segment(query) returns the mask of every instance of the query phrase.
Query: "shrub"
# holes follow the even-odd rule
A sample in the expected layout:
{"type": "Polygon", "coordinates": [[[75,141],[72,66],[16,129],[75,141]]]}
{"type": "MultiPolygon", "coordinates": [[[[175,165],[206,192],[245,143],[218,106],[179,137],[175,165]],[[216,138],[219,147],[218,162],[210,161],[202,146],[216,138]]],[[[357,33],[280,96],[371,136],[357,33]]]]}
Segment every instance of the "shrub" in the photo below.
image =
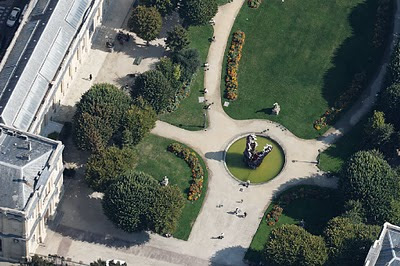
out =
{"type": "Polygon", "coordinates": [[[179,9],[179,13],[180,17],[184,20],[185,24],[190,25],[203,25],[209,22],[216,14],[218,9],[218,5],[216,0],[188,0],[180,2],[182,3],[179,9]]]}
{"type": "Polygon", "coordinates": [[[249,7],[252,8],[258,8],[261,4],[262,0],[248,0],[247,2],[249,7]]]}
{"type": "Polygon", "coordinates": [[[130,30],[135,33],[141,38],[147,41],[147,43],[152,40],[156,39],[160,32],[162,27],[162,18],[160,14],[156,8],[152,7],[139,6],[134,8],[128,22],[128,26],[130,30]]]}
{"type": "Polygon", "coordinates": [[[167,32],[167,37],[165,42],[167,47],[172,51],[179,51],[187,47],[190,43],[190,42],[187,30],[185,30],[182,26],[178,25],[174,27],[172,31],[167,32]]]}
{"type": "Polygon", "coordinates": [[[393,125],[385,123],[385,117],[383,112],[374,111],[373,116],[369,118],[365,126],[365,130],[364,130],[366,137],[367,142],[369,147],[381,149],[383,145],[384,147],[391,139],[391,137],[394,132],[394,128],[393,125]]]}
{"type": "Polygon", "coordinates": [[[317,265],[324,265],[328,257],[327,251],[323,237],[312,235],[302,228],[295,225],[283,225],[283,226],[273,229],[271,233],[264,249],[265,258],[269,265],[302,265],[306,266],[317,265]]]}
{"type": "Polygon", "coordinates": [[[175,96],[175,92],[166,78],[160,71],[156,70],[150,70],[140,75],[136,78],[135,83],[131,91],[132,97],[137,98],[140,96],[150,104],[156,112],[156,113],[160,113],[164,112],[173,100],[175,96]]]}
{"type": "Polygon", "coordinates": [[[121,175],[126,171],[133,170],[136,164],[137,160],[136,155],[132,149],[126,148],[120,149],[114,146],[112,146],[97,154],[94,154],[90,156],[86,165],[85,180],[92,189],[96,191],[103,192],[121,175]]]}
{"type": "Polygon", "coordinates": [[[200,66],[201,64],[200,60],[199,53],[196,49],[186,49],[179,51],[172,54],[172,61],[177,64],[181,65],[181,76],[180,78],[182,82],[189,82],[194,74],[200,66]]]}
{"type": "Polygon", "coordinates": [[[133,232],[143,230],[151,230],[157,233],[170,233],[176,228],[177,220],[180,216],[184,205],[184,199],[177,186],[169,186],[161,187],[158,181],[149,175],[142,172],[135,172],[131,171],[123,173],[106,191],[102,203],[105,214],[116,226],[127,232],[133,232]]]}
{"type": "Polygon", "coordinates": [[[400,129],[400,114],[399,116],[400,108],[400,84],[394,84],[384,89],[380,95],[379,99],[378,104],[379,109],[383,111],[389,123],[392,123],[398,129],[400,129]]]}
{"type": "Polygon", "coordinates": [[[371,245],[378,237],[380,230],[380,226],[367,225],[360,223],[353,223],[350,219],[341,217],[336,217],[329,221],[324,232],[326,243],[329,251],[330,265],[362,265],[371,245]]]}
{"type": "Polygon", "coordinates": [[[388,77],[390,84],[395,83],[400,83],[400,40],[399,40],[396,45],[391,56],[391,58],[390,62],[388,66],[388,77]]]}
{"type": "Polygon", "coordinates": [[[155,127],[155,123],[157,119],[157,115],[152,107],[140,97],[136,100],[136,104],[131,106],[127,111],[121,123],[122,131],[122,141],[123,145],[128,146],[133,146],[137,144],[155,127]]]}
{"type": "Polygon", "coordinates": [[[388,163],[384,160],[382,155],[376,151],[361,151],[356,153],[350,158],[345,166],[339,182],[339,188],[343,194],[345,200],[359,200],[365,210],[366,218],[368,222],[381,224],[387,221],[391,221],[392,214],[391,203],[398,190],[398,182],[393,171],[388,163]]]}
{"type": "Polygon", "coordinates": [[[231,44],[230,48],[228,52],[227,67],[227,73],[225,77],[225,86],[226,88],[225,93],[225,97],[230,100],[236,100],[238,95],[237,96],[238,90],[238,74],[239,62],[241,58],[243,43],[244,45],[245,36],[244,32],[240,31],[236,31],[233,35],[231,44]]]}
{"type": "Polygon", "coordinates": [[[184,159],[191,169],[192,175],[192,181],[189,190],[188,195],[188,199],[194,201],[199,199],[201,195],[203,185],[204,177],[204,171],[195,152],[194,152],[189,149],[178,143],[171,143],[167,148],[167,150],[173,153],[180,158],[184,159]]]}

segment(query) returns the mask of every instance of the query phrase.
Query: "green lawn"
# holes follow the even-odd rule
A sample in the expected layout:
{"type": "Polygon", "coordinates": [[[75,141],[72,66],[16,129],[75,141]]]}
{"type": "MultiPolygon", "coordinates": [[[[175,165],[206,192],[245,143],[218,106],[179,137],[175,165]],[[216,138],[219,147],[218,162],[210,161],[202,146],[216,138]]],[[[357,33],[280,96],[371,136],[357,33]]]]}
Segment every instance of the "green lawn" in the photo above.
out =
{"type": "MultiPolygon", "coordinates": [[[[187,198],[187,193],[190,185],[191,177],[191,171],[188,165],[181,159],[166,150],[169,144],[175,142],[175,141],[152,135],[150,135],[145,138],[135,147],[139,160],[136,169],[150,174],[160,182],[166,175],[169,179],[170,184],[176,184],[181,189],[184,194],[185,198],[187,198]]],[[[205,171],[205,177],[203,190],[201,198],[195,202],[187,201],[179,221],[177,229],[173,234],[176,238],[187,240],[190,234],[193,225],[201,208],[207,189],[207,170],[203,161],[199,155],[200,161],[205,171]]]]}
{"type": "MultiPolygon", "coordinates": [[[[198,102],[198,97],[203,95],[202,91],[204,88],[204,71],[201,66],[193,78],[191,86],[190,85],[191,91],[189,97],[181,101],[179,108],[175,112],[166,114],[160,117],[161,120],[188,130],[199,130],[203,129],[204,124],[203,109],[203,105],[198,102]]],[[[213,29],[209,24],[204,26],[189,27],[189,34],[191,42],[190,47],[195,48],[199,51],[202,63],[206,61],[210,44],[209,39],[213,33],[213,29]]]]}
{"type": "Polygon", "coordinates": [[[335,143],[326,150],[320,154],[319,167],[322,171],[331,172],[336,175],[341,170],[344,163],[351,155],[358,151],[361,147],[361,143],[363,138],[363,134],[365,119],[361,121],[335,143]]]}
{"type": "MultiPolygon", "coordinates": [[[[354,0],[322,1],[318,0],[296,1],[288,1],[272,0],[263,2],[258,9],[250,9],[245,3],[236,19],[232,31],[241,30],[245,32],[246,36],[239,68],[239,98],[224,110],[234,119],[248,119],[252,118],[267,119],[279,122],[299,137],[308,139],[316,137],[324,131],[317,132],[313,127],[313,121],[319,118],[337,99],[348,87],[354,74],[365,70],[370,78],[380,62],[384,49],[373,49],[369,42],[373,32],[377,1],[369,0],[354,0]],[[282,108],[279,116],[270,115],[273,102],[278,102],[282,108]]],[[[224,94],[224,81],[225,71],[222,71],[221,90],[224,94]]],[[[226,69],[226,55],[223,69],[226,69]]],[[[231,40],[229,38],[227,48],[229,48],[231,40]]]]}
{"type": "MultiPolygon", "coordinates": [[[[277,204],[276,200],[272,201],[262,219],[255,235],[254,236],[250,246],[245,255],[245,259],[257,263],[263,260],[261,252],[266,243],[270,233],[273,229],[281,226],[284,224],[298,224],[303,219],[305,223],[305,229],[311,233],[317,235],[321,235],[326,224],[330,219],[339,214],[339,211],[337,205],[337,200],[335,200],[335,192],[329,189],[319,188],[322,193],[330,193],[332,198],[326,199],[315,199],[307,198],[294,200],[284,209],[282,215],[277,223],[273,226],[268,226],[265,218],[267,213],[271,210],[273,206],[277,204]]],[[[284,194],[297,189],[302,188],[306,189],[313,186],[297,186],[282,193],[284,194]]]]}

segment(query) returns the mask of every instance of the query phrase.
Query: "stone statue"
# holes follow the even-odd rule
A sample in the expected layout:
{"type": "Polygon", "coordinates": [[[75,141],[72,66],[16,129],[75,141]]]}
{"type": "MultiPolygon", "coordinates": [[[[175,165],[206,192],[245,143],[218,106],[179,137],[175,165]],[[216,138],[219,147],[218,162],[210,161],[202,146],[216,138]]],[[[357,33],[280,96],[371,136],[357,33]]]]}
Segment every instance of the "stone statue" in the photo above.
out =
{"type": "Polygon", "coordinates": [[[256,150],[257,145],[258,147],[257,141],[256,143],[257,138],[255,134],[251,134],[246,137],[246,147],[243,153],[245,162],[250,168],[254,169],[261,165],[262,162],[265,157],[271,152],[273,147],[269,144],[267,144],[264,146],[262,151],[258,152],[256,150]]]}
{"type": "Polygon", "coordinates": [[[272,114],[277,115],[279,115],[280,109],[280,105],[278,103],[274,103],[273,105],[272,114]]]}
{"type": "Polygon", "coordinates": [[[169,180],[167,176],[164,176],[163,180],[161,182],[162,187],[163,186],[167,186],[169,182],[169,180]]]}

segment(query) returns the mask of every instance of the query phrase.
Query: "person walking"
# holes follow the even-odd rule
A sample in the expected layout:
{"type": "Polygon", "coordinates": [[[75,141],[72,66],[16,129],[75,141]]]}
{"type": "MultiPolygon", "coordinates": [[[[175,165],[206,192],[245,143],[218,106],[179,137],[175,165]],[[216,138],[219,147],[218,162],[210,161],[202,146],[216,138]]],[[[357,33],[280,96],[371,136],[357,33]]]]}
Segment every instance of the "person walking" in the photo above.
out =
{"type": "Polygon", "coordinates": [[[221,239],[225,238],[224,237],[224,233],[222,232],[218,238],[221,239]]]}
{"type": "Polygon", "coordinates": [[[246,218],[247,214],[247,212],[244,212],[243,214],[243,218],[246,218]]]}
{"type": "Polygon", "coordinates": [[[92,74],[89,74],[89,81],[91,81],[93,77],[92,78],[92,74]]]}

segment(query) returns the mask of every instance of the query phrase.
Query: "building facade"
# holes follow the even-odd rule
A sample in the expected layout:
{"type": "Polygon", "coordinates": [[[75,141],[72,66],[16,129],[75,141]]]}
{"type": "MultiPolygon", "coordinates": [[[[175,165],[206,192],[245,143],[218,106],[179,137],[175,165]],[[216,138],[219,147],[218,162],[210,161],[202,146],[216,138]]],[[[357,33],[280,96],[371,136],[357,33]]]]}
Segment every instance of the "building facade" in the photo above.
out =
{"type": "Polygon", "coordinates": [[[61,142],[52,140],[39,136],[14,129],[0,124],[0,244],[0,257],[4,259],[19,260],[29,256],[46,237],[46,222],[54,217],[63,187],[63,167],[62,156],[63,146],[61,142]]]}
{"type": "Polygon", "coordinates": [[[72,80],[87,56],[96,29],[101,23],[103,15],[109,4],[109,0],[31,0],[14,37],[0,64],[0,258],[8,260],[20,260],[31,255],[46,236],[46,222],[54,217],[62,190],[63,180],[62,143],[39,136],[59,106],[62,98],[70,87],[72,80]]]}
{"type": "Polygon", "coordinates": [[[109,4],[109,0],[37,0],[30,3],[29,16],[24,18],[13,43],[8,49],[1,65],[0,76],[0,122],[12,127],[29,132],[39,134],[46,125],[54,112],[56,112],[62,98],[70,87],[72,79],[87,56],[95,30],[101,23],[104,11],[109,4]]]}

